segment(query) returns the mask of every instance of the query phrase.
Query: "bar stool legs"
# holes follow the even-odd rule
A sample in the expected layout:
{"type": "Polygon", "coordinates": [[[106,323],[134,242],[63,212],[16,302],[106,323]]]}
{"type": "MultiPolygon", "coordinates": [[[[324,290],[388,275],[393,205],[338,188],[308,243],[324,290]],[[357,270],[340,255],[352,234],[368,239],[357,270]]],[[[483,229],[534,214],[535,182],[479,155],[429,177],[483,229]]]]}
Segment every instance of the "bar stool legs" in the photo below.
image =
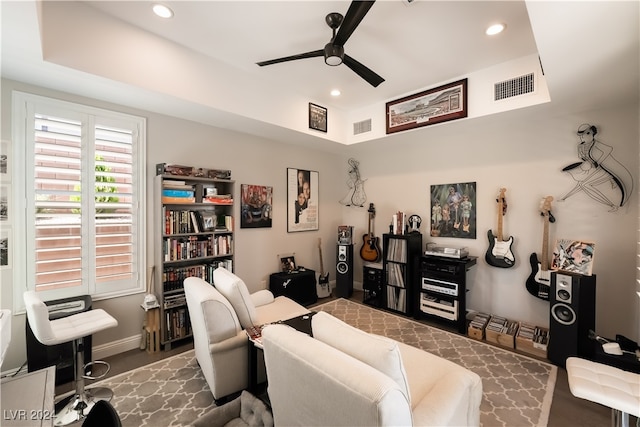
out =
{"type": "Polygon", "coordinates": [[[56,415],[54,423],[55,426],[65,426],[77,422],[86,417],[98,400],[103,400],[110,401],[113,396],[113,390],[103,387],[97,387],[85,389],[85,379],[91,379],[91,380],[103,378],[109,371],[110,367],[107,362],[99,361],[95,361],[84,365],[84,358],[83,339],[80,338],[73,341],[74,352],[76,355],[74,362],[75,376],[75,393],[70,400],[56,415]],[[86,369],[97,365],[102,365],[106,367],[106,371],[97,376],[91,375],[86,375],[86,369]]]}

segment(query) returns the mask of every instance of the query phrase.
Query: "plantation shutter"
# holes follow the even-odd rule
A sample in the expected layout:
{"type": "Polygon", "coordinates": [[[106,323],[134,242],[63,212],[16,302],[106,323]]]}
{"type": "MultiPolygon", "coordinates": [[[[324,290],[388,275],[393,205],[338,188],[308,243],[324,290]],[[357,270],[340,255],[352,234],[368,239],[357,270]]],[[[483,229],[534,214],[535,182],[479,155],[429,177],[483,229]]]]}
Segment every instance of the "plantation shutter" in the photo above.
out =
{"type": "MultiPolygon", "coordinates": [[[[28,287],[43,292],[44,299],[61,298],[85,294],[108,296],[144,290],[142,267],[144,258],[144,236],[140,223],[143,219],[144,175],[140,133],[143,133],[144,119],[114,113],[101,115],[102,110],[56,108],[55,101],[53,106],[47,103],[28,103],[26,122],[26,226],[32,230],[26,232],[27,270],[28,287]]],[[[58,102],[65,107],[73,104],[58,102]]]]}

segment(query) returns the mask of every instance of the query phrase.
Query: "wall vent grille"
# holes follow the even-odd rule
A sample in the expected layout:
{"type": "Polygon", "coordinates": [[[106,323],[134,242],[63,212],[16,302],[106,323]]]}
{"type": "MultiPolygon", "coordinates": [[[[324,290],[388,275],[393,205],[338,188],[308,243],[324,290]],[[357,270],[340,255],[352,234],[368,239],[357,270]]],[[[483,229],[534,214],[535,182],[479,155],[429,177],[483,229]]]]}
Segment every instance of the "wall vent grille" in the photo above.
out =
{"type": "Polygon", "coordinates": [[[372,131],[371,130],[371,119],[367,119],[367,120],[356,122],[353,125],[353,134],[356,135],[368,132],[372,131]]]}
{"type": "Polygon", "coordinates": [[[534,72],[529,74],[525,75],[501,82],[495,83],[494,88],[494,100],[496,101],[521,95],[534,92],[535,86],[534,72]]]}

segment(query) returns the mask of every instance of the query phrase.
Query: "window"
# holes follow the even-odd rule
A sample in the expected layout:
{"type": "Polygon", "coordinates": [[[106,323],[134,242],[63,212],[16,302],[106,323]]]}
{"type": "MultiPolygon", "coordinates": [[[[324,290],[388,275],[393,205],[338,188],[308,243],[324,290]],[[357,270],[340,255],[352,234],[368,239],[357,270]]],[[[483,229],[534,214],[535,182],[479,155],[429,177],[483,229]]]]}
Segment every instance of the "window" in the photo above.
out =
{"type": "Polygon", "coordinates": [[[145,122],[142,118],[22,93],[14,92],[14,145],[21,153],[24,177],[24,194],[24,225],[25,235],[17,237],[16,242],[23,240],[25,258],[24,279],[15,278],[17,299],[21,299],[24,288],[42,291],[44,299],[62,298],[85,294],[102,297],[138,292],[144,289],[145,240],[143,227],[145,214],[144,182],[145,122]]]}

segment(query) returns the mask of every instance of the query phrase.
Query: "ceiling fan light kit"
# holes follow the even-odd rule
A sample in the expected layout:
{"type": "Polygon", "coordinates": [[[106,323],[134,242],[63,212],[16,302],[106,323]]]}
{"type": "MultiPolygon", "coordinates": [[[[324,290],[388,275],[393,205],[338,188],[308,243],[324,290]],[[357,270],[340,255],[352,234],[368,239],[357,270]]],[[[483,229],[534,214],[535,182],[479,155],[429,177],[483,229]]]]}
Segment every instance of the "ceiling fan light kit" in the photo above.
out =
{"type": "Polygon", "coordinates": [[[344,45],[373,5],[374,1],[360,1],[356,0],[351,3],[345,17],[338,12],[329,13],[325,18],[326,23],[332,29],[333,35],[329,43],[326,44],[323,49],[285,57],[259,62],[256,64],[262,66],[271,65],[279,63],[302,59],[318,57],[324,57],[326,65],[335,66],[343,63],[349,68],[374,87],[376,87],[385,80],[368,68],[353,58],[344,53],[344,45]]]}
{"type": "Polygon", "coordinates": [[[338,46],[328,43],[324,49],[325,62],[327,65],[334,66],[340,65],[343,61],[344,53],[344,49],[342,46],[338,46]]]}

